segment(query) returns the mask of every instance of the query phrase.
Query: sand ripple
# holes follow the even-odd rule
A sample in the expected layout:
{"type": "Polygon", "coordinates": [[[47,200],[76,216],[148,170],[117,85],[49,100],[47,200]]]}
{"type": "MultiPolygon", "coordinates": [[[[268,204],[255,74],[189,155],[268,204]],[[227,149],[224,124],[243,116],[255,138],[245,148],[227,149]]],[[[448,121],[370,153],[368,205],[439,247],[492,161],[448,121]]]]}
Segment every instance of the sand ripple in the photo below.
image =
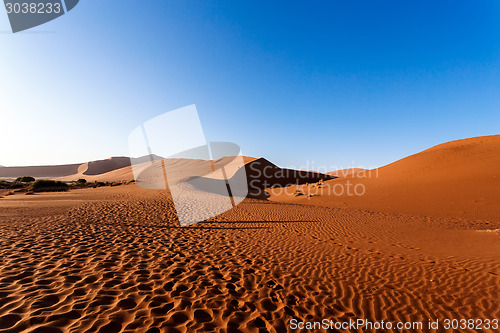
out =
{"type": "Polygon", "coordinates": [[[498,253],[499,240],[497,234],[452,229],[446,221],[420,217],[247,200],[235,209],[209,221],[181,229],[177,227],[171,199],[165,193],[143,191],[132,185],[121,188],[101,189],[79,192],[85,198],[105,193],[99,200],[76,201],[72,206],[57,207],[52,214],[38,214],[35,206],[17,217],[6,207],[0,217],[0,332],[210,332],[223,328],[224,332],[287,332],[287,321],[293,318],[305,320],[365,318],[371,320],[416,321],[439,318],[500,318],[500,259],[498,253]]]}

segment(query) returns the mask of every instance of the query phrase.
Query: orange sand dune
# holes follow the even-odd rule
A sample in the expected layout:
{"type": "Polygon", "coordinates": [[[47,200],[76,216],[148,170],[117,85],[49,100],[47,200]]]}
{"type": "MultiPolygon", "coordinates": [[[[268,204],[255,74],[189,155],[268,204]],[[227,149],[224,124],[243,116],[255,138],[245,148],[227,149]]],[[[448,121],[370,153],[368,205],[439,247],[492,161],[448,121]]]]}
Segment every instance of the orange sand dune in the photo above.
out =
{"type": "MultiPolygon", "coordinates": [[[[48,178],[68,182],[77,180],[83,178],[90,182],[98,181],[115,182],[129,181],[134,179],[129,157],[112,157],[108,159],[93,161],[81,164],[58,165],[48,166],[5,167],[0,167],[0,179],[14,179],[18,177],[27,176],[44,179],[48,178]]],[[[242,156],[244,163],[250,163],[257,158],[242,156]]],[[[135,160],[141,161],[149,158],[142,157],[135,160]]],[[[157,155],[155,158],[159,158],[157,155]]]]}
{"type": "Polygon", "coordinates": [[[359,168],[349,168],[347,169],[343,169],[332,171],[326,173],[327,175],[331,175],[337,177],[345,177],[356,174],[361,172],[368,171],[367,169],[359,168]]]}
{"type": "Polygon", "coordinates": [[[71,181],[75,181],[81,178],[85,179],[88,182],[92,182],[96,181],[101,182],[124,182],[129,181],[134,179],[131,166],[127,166],[119,169],[107,172],[100,174],[92,175],[88,175],[81,172],[67,176],[54,178],[52,179],[69,182],[71,181]]]}
{"type": "Polygon", "coordinates": [[[0,178],[6,179],[10,179],[25,176],[31,176],[37,178],[67,178],[72,180],[76,177],[82,178],[82,176],[87,175],[93,176],[102,174],[125,167],[130,166],[130,159],[127,157],[113,157],[108,159],[93,161],[81,164],[56,165],[42,166],[7,167],[0,167],[0,178]]]}
{"type": "MultiPolygon", "coordinates": [[[[0,199],[0,332],[30,333],[109,332],[145,333],[160,332],[292,332],[291,322],[314,322],[326,319],[341,323],[361,319],[373,322],[412,322],[424,325],[406,332],[436,332],[426,327],[429,320],[500,319],[500,248],[498,208],[499,135],[458,141],[437,146],[379,169],[369,175],[366,171],[314,185],[298,185],[305,191],[333,189],[335,185],[366,184],[367,196],[355,197],[322,194],[310,198],[279,195],[273,192],[272,201],[249,198],[220,216],[180,229],[173,200],[168,190],[145,190],[134,184],[111,187],[76,189],[61,193],[13,194],[0,199]],[[456,219],[467,214],[483,219],[456,219]]],[[[251,179],[266,180],[260,173],[265,167],[273,173],[282,170],[262,158],[245,164],[251,179]]],[[[95,175],[83,175],[89,166],[83,164],[73,176],[118,178],[131,176],[131,166],[95,175]]],[[[306,173],[298,181],[317,180],[325,175],[306,173]]],[[[328,330],[333,331],[373,332],[392,331],[360,328],[356,330],[328,330]]],[[[283,185],[296,178],[272,179],[283,185]]],[[[483,328],[476,331],[492,333],[499,330],[483,328]]],[[[178,160],[176,165],[183,167],[189,162],[178,160]]],[[[308,331],[328,332],[319,328],[308,331]]]]}
{"type": "Polygon", "coordinates": [[[88,175],[98,175],[103,174],[108,172],[126,167],[131,165],[130,158],[126,157],[113,157],[106,160],[95,161],[86,163],[87,167],[83,174],[88,175]]]}
{"type": "Polygon", "coordinates": [[[274,191],[273,201],[284,201],[333,207],[344,207],[437,216],[488,220],[500,218],[500,135],[495,135],[454,141],[438,145],[375,170],[361,172],[355,175],[326,182],[325,186],[318,192],[318,196],[304,199],[289,196],[274,191]],[[354,195],[354,188],[357,184],[358,193],[361,193],[361,185],[365,186],[366,192],[363,196],[354,195]],[[350,188],[353,195],[348,195],[347,189],[350,188]]]}

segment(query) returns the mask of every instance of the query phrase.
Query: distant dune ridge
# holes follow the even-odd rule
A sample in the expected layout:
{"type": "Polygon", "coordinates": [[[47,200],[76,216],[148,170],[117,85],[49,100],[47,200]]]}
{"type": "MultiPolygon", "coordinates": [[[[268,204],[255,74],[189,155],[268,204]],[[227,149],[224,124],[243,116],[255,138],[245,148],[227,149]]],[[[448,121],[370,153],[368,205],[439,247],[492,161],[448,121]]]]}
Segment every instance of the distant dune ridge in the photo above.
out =
{"type": "Polygon", "coordinates": [[[126,157],[114,157],[104,160],[93,161],[81,164],[54,165],[40,166],[4,167],[0,169],[0,177],[5,178],[12,178],[21,177],[27,175],[38,178],[57,177],[65,177],[77,175],[96,175],[101,174],[128,166],[130,166],[130,158],[126,157]]]}
{"type": "Polygon", "coordinates": [[[57,165],[41,166],[5,167],[0,168],[0,178],[7,179],[13,179],[24,176],[32,176],[36,178],[50,178],[65,181],[73,181],[82,178],[93,181],[118,181],[131,180],[134,178],[131,167],[131,160],[135,163],[140,163],[148,161],[152,158],[157,159],[162,157],[152,155],[138,158],[120,157],[112,157],[108,159],[92,161],[80,164],[57,165]]]}
{"type": "MultiPolygon", "coordinates": [[[[291,201],[333,207],[346,207],[384,211],[393,211],[425,215],[454,216],[487,219],[500,217],[500,207],[497,203],[500,196],[500,135],[494,135],[453,141],[438,145],[374,170],[355,168],[333,171],[324,174],[280,168],[263,158],[244,157],[245,169],[249,182],[249,197],[265,199],[271,193],[271,200],[284,202],[291,201]],[[287,186],[291,184],[299,184],[298,190],[302,190],[303,184],[317,182],[321,179],[326,182],[322,192],[314,198],[297,197],[276,189],[270,189],[265,192],[265,188],[287,186]],[[365,193],[361,196],[343,194],[338,196],[341,186],[355,186],[359,184],[365,187],[365,193]]],[[[126,181],[134,179],[130,159],[126,157],[114,157],[104,160],[92,161],[87,163],[50,166],[16,167],[0,167],[0,179],[11,179],[23,176],[32,176],[36,178],[50,178],[63,181],[74,181],[82,177],[89,181],[126,181]]],[[[149,161],[150,157],[146,156],[132,161],[136,164],[149,161]]],[[[162,157],[152,156],[155,160],[162,157]]],[[[179,163],[179,168],[185,164],[179,163]]],[[[216,165],[221,161],[214,161],[216,165]]]]}
{"type": "Polygon", "coordinates": [[[48,177],[56,177],[67,176],[72,175],[77,173],[79,168],[81,164],[70,164],[66,165],[42,166],[33,166],[11,167],[4,167],[0,168],[0,178],[15,178],[25,176],[31,176],[39,178],[48,177]]]}
{"type": "MultiPolygon", "coordinates": [[[[11,178],[15,178],[28,175],[38,178],[52,178],[63,181],[73,181],[83,177],[89,181],[125,181],[134,179],[131,165],[131,158],[125,157],[113,157],[105,160],[99,160],[81,164],[46,166],[20,167],[8,167],[4,169],[0,169],[0,177],[11,178]]],[[[263,158],[256,158],[243,156],[243,160],[245,164],[245,171],[250,181],[251,188],[250,195],[253,197],[265,197],[264,188],[272,186],[286,186],[292,184],[302,184],[308,182],[316,182],[321,179],[326,180],[336,178],[332,176],[310,171],[304,171],[281,168],[263,158]]],[[[144,157],[132,159],[135,164],[147,163],[150,159],[149,155],[144,157]]],[[[186,167],[186,163],[175,163],[171,166],[182,169],[186,167]]],[[[219,161],[215,161],[215,166],[219,165],[219,161]]],[[[231,176],[236,170],[227,174],[231,176]]],[[[154,156],[153,159],[159,159],[159,156],[154,156]]],[[[169,174],[175,174],[174,170],[169,174]]]]}

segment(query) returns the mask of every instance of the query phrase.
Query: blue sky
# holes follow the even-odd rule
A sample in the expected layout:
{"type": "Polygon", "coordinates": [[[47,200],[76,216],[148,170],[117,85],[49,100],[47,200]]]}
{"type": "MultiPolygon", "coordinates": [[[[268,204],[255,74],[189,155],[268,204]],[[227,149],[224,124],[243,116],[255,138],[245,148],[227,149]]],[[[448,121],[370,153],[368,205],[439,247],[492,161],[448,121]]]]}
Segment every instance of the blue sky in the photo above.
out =
{"type": "Polygon", "coordinates": [[[195,1],[84,0],[69,13],[51,22],[25,32],[11,34],[6,12],[0,9],[0,116],[1,124],[0,165],[30,165],[80,162],[128,154],[127,136],[139,124],[165,112],[195,103],[208,141],[233,141],[241,146],[244,155],[263,156],[282,166],[310,168],[324,166],[332,169],[355,166],[370,167],[380,166],[446,141],[476,136],[500,134],[500,1],[295,1],[229,1],[225,2],[195,1]]]}

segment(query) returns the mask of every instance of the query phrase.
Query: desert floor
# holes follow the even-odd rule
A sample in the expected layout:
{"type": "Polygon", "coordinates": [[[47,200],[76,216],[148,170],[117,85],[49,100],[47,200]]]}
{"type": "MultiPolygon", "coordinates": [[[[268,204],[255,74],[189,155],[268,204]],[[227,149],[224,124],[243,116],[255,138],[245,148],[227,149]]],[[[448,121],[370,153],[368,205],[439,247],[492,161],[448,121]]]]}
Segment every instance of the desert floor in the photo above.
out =
{"type": "Polygon", "coordinates": [[[361,318],[376,321],[419,321],[472,318],[491,319],[500,317],[500,222],[424,216],[247,199],[234,209],[210,221],[183,228],[178,228],[172,201],[166,191],[143,190],[133,185],[75,190],[66,193],[18,194],[0,198],[0,332],[193,332],[197,331],[248,332],[287,332],[289,320],[316,321],[326,318],[338,321],[361,318]]]}

